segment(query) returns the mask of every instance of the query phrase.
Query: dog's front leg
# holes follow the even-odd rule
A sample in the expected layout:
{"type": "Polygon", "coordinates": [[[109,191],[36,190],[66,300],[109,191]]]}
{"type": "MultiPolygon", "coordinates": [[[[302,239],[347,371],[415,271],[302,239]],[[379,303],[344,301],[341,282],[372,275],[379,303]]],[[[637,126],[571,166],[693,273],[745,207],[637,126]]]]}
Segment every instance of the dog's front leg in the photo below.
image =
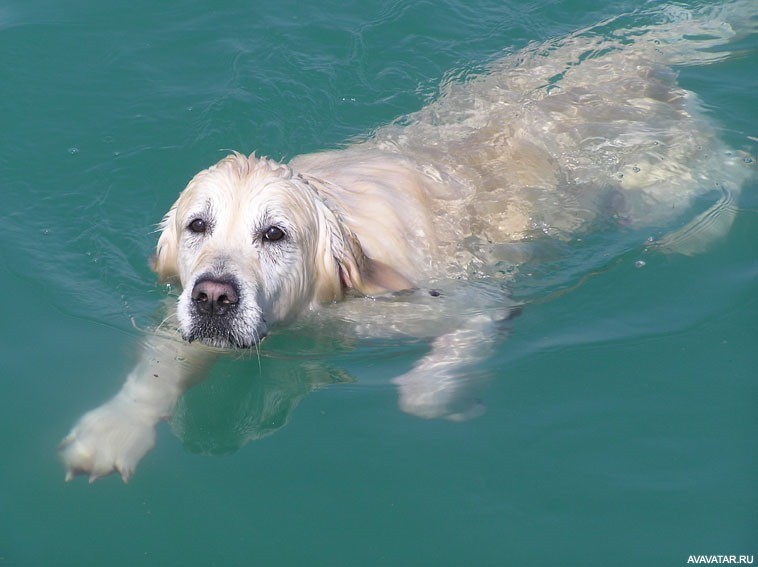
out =
{"type": "Polygon", "coordinates": [[[163,336],[156,333],[146,341],[141,351],[139,361],[129,374],[118,394],[102,405],[84,414],[78,421],[60,445],[60,455],[66,470],[66,481],[79,474],[88,474],[90,482],[117,471],[126,483],[134,472],[140,460],[155,445],[155,427],[158,422],[171,416],[179,398],[192,385],[204,377],[216,356],[214,351],[202,345],[183,341],[177,336],[163,336]]]}
{"type": "Polygon", "coordinates": [[[460,328],[437,337],[431,344],[431,351],[419,360],[410,371],[392,380],[398,387],[398,405],[404,412],[424,418],[442,418],[459,421],[475,417],[483,413],[484,408],[476,393],[483,379],[483,372],[477,368],[478,363],[490,355],[497,338],[503,336],[503,330],[498,328],[498,322],[488,315],[476,315],[460,328]]]}

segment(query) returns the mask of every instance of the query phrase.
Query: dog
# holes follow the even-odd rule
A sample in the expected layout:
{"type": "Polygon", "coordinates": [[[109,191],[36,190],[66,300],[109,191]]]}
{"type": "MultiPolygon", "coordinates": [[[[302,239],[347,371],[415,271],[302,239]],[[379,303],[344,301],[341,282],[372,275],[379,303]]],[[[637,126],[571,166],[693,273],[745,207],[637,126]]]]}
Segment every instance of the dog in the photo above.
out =
{"type": "Polygon", "coordinates": [[[181,291],[168,317],[177,322],[173,331],[163,326],[147,337],[139,361],[114,399],[83,415],[60,446],[68,480],[81,473],[93,480],[116,471],[127,482],[142,457],[155,443],[155,424],[171,415],[185,390],[204,377],[215,359],[226,351],[258,349],[266,336],[325,307],[343,321],[353,321],[356,337],[396,334],[427,339],[430,350],[406,373],[395,378],[401,410],[426,418],[469,419],[482,411],[467,379],[508,333],[508,321],[519,310],[507,293],[508,273],[529,258],[528,243],[542,239],[564,242],[599,227],[663,227],[689,213],[683,227],[657,240],[659,250],[693,254],[727,231],[734,216],[736,195],[748,174],[737,154],[725,148],[694,94],[678,86],[671,65],[707,64],[726,55],[718,49],[737,33],[716,9],[692,14],[681,9],[658,8],[635,16],[641,24],[621,31],[615,19],[550,42],[532,45],[492,63],[485,73],[443,85],[441,95],[427,106],[342,149],[301,156],[286,164],[263,157],[233,153],[194,177],[164,217],[152,266],[161,282],[173,282],[181,291]],[[719,199],[700,215],[690,213],[694,200],[715,191],[719,199]]]}

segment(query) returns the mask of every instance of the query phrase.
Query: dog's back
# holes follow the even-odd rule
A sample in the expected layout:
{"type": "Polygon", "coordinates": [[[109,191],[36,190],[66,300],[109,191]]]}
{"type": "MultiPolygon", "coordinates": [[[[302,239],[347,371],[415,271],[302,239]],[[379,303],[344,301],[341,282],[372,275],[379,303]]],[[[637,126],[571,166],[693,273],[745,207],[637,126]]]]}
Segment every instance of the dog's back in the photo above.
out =
{"type": "MultiPolygon", "coordinates": [[[[361,178],[353,177],[349,163],[364,164],[372,158],[404,169],[413,168],[420,175],[414,182],[432,201],[435,243],[440,256],[447,259],[451,273],[491,260],[492,243],[503,243],[543,234],[561,239],[568,239],[596,223],[615,222],[630,227],[669,226],[674,218],[689,211],[695,198],[714,190],[715,208],[666,241],[674,252],[693,252],[728,229],[733,217],[732,199],[750,172],[739,153],[731,152],[717,137],[715,128],[694,94],[678,86],[673,65],[703,65],[725,56],[724,45],[738,33],[728,20],[738,11],[747,22],[757,9],[746,3],[736,3],[695,13],[670,7],[623,17],[631,21],[626,29],[618,29],[621,17],[555,41],[534,45],[496,61],[483,73],[444,84],[439,98],[419,111],[375,132],[370,139],[342,150],[297,158],[294,167],[328,178],[345,187],[368,182],[365,168],[356,168],[361,178]]],[[[375,182],[382,183],[382,172],[380,168],[375,182]]]]}

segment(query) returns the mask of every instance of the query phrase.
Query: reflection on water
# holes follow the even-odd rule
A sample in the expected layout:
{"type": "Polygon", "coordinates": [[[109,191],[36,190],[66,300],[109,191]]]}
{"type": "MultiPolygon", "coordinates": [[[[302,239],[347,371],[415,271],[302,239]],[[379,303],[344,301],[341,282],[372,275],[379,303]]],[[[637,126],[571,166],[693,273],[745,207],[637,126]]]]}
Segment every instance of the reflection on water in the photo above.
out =
{"type": "Polygon", "coordinates": [[[228,360],[220,363],[209,379],[189,391],[180,401],[171,422],[172,429],[179,436],[187,450],[194,453],[219,454],[234,452],[245,444],[271,434],[288,424],[293,412],[303,397],[314,389],[327,385],[353,381],[349,375],[319,362],[308,362],[297,357],[289,358],[273,358],[263,355],[260,359],[228,360]]]}

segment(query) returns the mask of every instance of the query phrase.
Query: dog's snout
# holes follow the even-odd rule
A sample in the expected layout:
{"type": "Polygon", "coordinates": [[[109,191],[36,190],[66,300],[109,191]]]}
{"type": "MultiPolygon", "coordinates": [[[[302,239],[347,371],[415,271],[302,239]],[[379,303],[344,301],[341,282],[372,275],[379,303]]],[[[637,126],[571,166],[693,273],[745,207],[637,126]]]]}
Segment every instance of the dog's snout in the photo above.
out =
{"type": "Polygon", "coordinates": [[[237,305],[239,301],[239,294],[234,284],[229,281],[214,279],[202,279],[194,284],[191,296],[194,305],[202,314],[222,316],[226,314],[229,310],[237,305]]]}

